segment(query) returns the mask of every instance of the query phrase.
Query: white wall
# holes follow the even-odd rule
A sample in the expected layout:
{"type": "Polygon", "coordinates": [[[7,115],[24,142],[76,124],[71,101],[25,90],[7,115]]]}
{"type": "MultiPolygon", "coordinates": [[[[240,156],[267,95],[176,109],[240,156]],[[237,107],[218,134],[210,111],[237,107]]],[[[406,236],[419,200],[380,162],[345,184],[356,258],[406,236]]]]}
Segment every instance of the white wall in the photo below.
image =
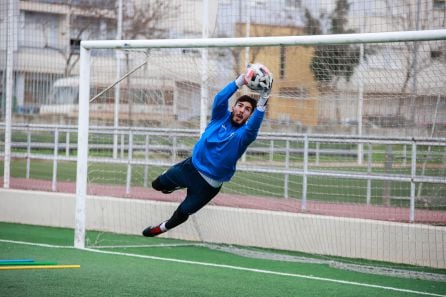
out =
{"type": "MultiPolygon", "coordinates": [[[[446,268],[446,228],[425,225],[397,223],[369,220],[365,220],[283,212],[276,212],[213,206],[207,206],[184,224],[162,236],[189,240],[263,247],[337,256],[359,258],[427,266],[438,268],[446,268]]],[[[147,225],[147,217],[152,222],[158,222],[169,217],[176,207],[178,203],[147,201],[105,197],[88,197],[87,202],[87,228],[91,229],[139,235],[147,225]]],[[[74,227],[74,195],[68,194],[0,189],[0,221],[60,227],[74,227]]]]}

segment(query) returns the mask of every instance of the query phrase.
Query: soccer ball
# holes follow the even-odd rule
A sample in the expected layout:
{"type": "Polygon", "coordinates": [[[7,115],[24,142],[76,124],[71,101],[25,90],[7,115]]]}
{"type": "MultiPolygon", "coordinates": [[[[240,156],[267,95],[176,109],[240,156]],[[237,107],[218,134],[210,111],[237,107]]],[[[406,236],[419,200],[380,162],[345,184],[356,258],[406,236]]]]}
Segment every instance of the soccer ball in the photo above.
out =
{"type": "Polygon", "coordinates": [[[267,67],[259,63],[249,64],[247,70],[245,78],[247,83],[247,87],[252,90],[258,92],[264,90],[270,89],[272,86],[273,78],[272,74],[267,67]]]}

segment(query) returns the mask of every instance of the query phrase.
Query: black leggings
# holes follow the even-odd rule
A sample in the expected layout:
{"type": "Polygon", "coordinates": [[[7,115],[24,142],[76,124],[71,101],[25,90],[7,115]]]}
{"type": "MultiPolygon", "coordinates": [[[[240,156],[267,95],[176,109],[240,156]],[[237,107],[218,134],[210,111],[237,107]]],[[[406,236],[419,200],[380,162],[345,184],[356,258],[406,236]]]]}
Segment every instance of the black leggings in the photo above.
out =
{"type": "Polygon", "coordinates": [[[171,217],[166,224],[166,228],[171,229],[186,221],[190,215],[196,212],[204,206],[217,195],[221,188],[222,187],[215,188],[207,183],[193,165],[191,158],[188,158],[183,161],[173,166],[154,180],[152,183],[152,187],[157,190],[168,192],[181,188],[187,188],[187,194],[185,198],[171,217]]]}

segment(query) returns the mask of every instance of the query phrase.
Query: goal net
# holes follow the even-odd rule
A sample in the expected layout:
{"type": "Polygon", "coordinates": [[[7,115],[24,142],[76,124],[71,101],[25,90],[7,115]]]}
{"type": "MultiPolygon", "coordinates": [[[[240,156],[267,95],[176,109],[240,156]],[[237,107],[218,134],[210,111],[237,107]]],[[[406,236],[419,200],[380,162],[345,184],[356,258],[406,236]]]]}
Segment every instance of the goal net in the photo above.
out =
{"type": "MultiPolygon", "coordinates": [[[[107,232],[141,236],[142,229],[168,219],[185,196],[184,189],[168,195],[152,190],[151,182],[168,167],[190,156],[194,145],[207,124],[215,94],[244,71],[248,63],[259,62],[265,64],[274,75],[274,85],[264,121],[258,137],[238,162],[236,175],[210,203],[183,224],[161,236],[165,238],[290,250],[322,255],[360,258],[445,268],[446,264],[445,200],[446,194],[446,96],[444,55],[446,34],[445,30],[309,36],[278,27],[269,35],[285,37],[119,41],[86,41],[81,44],[81,64],[79,78],[59,79],[60,93],[66,99],[79,86],[79,105],[64,105],[79,114],[75,245],[79,247],[131,243],[125,235],[120,242],[107,242],[107,232]]],[[[244,86],[231,99],[229,105],[241,94],[257,95],[244,86]]]]}

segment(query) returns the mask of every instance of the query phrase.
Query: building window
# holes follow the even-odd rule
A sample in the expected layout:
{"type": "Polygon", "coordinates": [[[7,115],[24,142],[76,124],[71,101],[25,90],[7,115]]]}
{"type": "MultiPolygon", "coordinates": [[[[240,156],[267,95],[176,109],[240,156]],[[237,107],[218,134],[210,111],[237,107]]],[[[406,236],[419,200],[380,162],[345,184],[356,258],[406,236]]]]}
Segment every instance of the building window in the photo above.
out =
{"type": "Polygon", "coordinates": [[[255,7],[256,6],[265,6],[267,2],[266,0],[253,0],[255,1],[251,1],[251,6],[255,7]]]}
{"type": "Polygon", "coordinates": [[[446,7],[446,0],[433,0],[433,8],[436,9],[445,9],[446,7]]]}
{"type": "Polygon", "coordinates": [[[430,55],[432,60],[438,60],[442,58],[443,54],[444,53],[440,50],[431,50],[430,55]]]}
{"type": "Polygon", "coordinates": [[[285,0],[285,7],[288,9],[297,9],[301,8],[302,3],[301,2],[303,1],[299,0],[285,0]]]}
{"type": "Polygon", "coordinates": [[[80,54],[80,46],[81,40],[79,39],[72,39],[74,38],[70,39],[70,43],[71,53],[76,54],[80,54]]]}
{"type": "Polygon", "coordinates": [[[280,63],[279,68],[280,78],[283,79],[285,78],[285,74],[286,68],[285,70],[286,64],[286,48],[283,46],[281,46],[280,49],[280,63]]]}
{"type": "Polygon", "coordinates": [[[31,47],[38,48],[58,48],[59,39],[58,30],[58,16],[51,14],[25,11],[23,14],[24,23],[22,27],[23,33],[20,35],[24,37],[19,41],[21,46],[31,47]]]}

